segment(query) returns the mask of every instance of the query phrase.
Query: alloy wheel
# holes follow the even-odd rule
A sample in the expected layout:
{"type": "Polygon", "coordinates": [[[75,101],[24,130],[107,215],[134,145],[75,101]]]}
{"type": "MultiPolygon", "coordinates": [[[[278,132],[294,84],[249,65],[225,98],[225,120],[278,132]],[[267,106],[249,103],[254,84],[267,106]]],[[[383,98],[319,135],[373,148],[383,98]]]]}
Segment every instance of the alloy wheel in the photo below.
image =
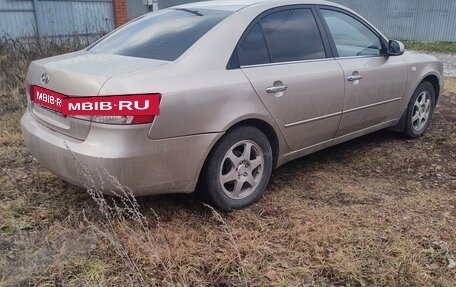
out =
{"type": "Polygon", "coordinates": [[[263,175],[264,167],[265,162],[262,149],[255,142],[247,140],[243,140],[232,146],[225,155],[222,161],[219,180],[225,195],[233,199],[241,199],[250,195],[256,188],[260,182],[263,175]]]}
{"type": "Polygon", "coordinates": [[[429,92],[427,91],[423,91],[417,98],[414,104],[412,116],[412,124],[413,128],[417,131],[420,131],[427,123],[430,117],[431,111],[431,97],[429,92]]]}

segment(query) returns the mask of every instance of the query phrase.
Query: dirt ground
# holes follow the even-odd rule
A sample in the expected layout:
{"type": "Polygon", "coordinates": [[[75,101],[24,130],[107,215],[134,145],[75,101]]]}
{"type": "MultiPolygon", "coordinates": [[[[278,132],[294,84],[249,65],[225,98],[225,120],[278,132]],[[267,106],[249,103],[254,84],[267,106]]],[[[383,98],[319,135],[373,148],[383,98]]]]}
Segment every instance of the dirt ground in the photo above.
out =
{"type": "Polygon", "coordinates": [[[21,138],[19,121],[24,108],[22,77],[30,57],[12,56],[5,51],[0,56],[2,68],[0,96],[0,286],[326,286],[456,286],[456,79],[448,79],[429,131],[422,139],[410,140],[392,132],[380,131],[292,162],[275,171],[265,194],[257,204],[238,212],[218,213],[189,195],[174,195],[140,198],[137,204],[113,202],[108,198],[106,203],[81,189],[66,183],[47,171],[32,159],[21,138]]]}

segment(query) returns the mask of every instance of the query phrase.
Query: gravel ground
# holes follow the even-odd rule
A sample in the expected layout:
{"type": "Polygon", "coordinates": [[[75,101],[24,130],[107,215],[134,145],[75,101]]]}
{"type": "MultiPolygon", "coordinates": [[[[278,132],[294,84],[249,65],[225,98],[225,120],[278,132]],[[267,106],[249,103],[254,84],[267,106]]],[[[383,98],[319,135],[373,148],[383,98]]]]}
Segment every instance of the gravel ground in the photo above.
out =
{"type": "Polygon", "coordinates": [[[426,52],[424,53],[432,55],[444,63],[444,73],[446,77],[456,77],[456,54],[449,53],[433,52],[426,52]]]}

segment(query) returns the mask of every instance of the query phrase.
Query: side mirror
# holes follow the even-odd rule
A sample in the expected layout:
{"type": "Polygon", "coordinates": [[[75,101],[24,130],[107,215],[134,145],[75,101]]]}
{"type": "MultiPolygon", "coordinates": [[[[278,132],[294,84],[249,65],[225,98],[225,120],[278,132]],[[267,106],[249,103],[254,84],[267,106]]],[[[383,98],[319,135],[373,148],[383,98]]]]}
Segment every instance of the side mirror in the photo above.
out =
{"type": "Polygon", "coordinates": [[[404,44],[402,42],[395,40],[389,40],[388,47],[388,55],[393,56],[399,56],[403,54],[405,50],[404,44]]]}

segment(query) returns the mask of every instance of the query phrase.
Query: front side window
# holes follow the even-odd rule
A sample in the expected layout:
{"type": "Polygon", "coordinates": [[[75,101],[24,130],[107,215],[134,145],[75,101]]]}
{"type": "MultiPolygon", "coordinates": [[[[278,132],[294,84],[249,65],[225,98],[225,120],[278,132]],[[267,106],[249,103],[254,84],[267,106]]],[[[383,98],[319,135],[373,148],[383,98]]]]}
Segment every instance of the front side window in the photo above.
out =
{"type": "Polygon", "coordinates": [[[104,53],[136,57],[162,60],[173,61],[179,57],[199,39],[213,27],[231,14],[231,12],[208,9],[199,9],[195,10],[185,9],[166,9],[161,11],[143,16],[133,21],[110,34],[90,48],[89,51],[104,53]]]}
{"type": "Polygon", "coordinates": [[[321,59],[326,57],[322,40],[319,30],[314,17],[310,9],[294,9],[290,10],[284,10],[270,14],[261,19],[260,23],[263,30],[266,41],[269,47],[271,62],[282,62],[317,59],[321,59]]]}
{"type": "Polygon", "coordinates": [[[346,14],[332,10],[322,9],[321,12],[326,22],[336,46],[340,58],[341,57],[364,56],[377,56],[381,55],[382,47],[379,37],[358,20],[346,14]]]}

